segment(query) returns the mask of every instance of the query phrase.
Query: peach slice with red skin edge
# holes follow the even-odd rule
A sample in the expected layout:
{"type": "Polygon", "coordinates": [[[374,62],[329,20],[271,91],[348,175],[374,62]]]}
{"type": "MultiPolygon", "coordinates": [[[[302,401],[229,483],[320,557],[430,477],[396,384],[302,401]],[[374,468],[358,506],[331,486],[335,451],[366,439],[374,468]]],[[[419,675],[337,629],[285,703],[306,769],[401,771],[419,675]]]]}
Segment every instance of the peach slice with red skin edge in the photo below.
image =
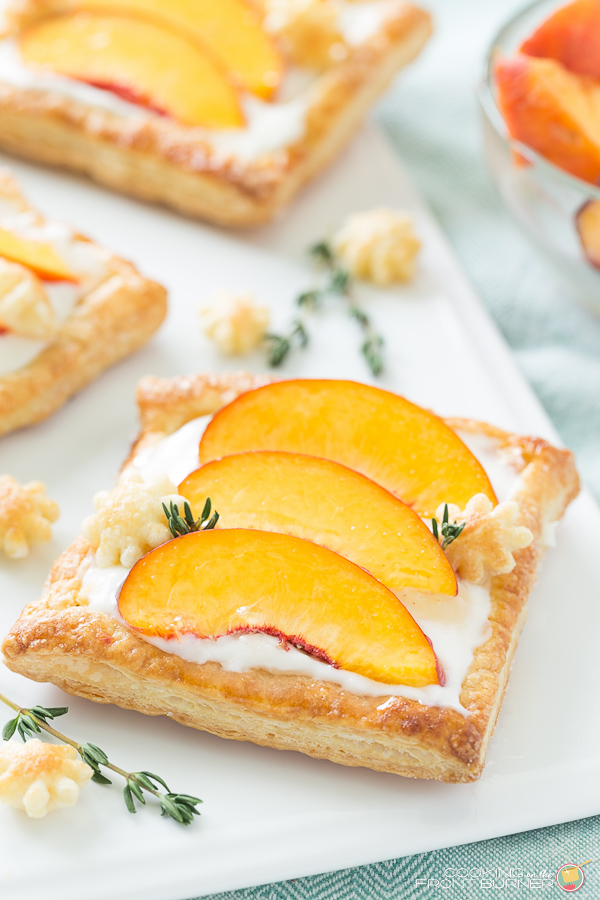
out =
{"type": "Polygon", "coordinates": [[[521,55],[513,59],[498,59],[495,66],[495,79],[498,91],[498,105],[512,137],[531,148],[559,167],[586,181],[595,182],[600,175],[600,83],[568,72],[558,61],[521,55]]]}
{"type": "Polygon", "coordinates": [[[225,529],[190,533],[159,546],[136,563],[121,588],[118,602],[120,615],[130,628],[147,636],[175,640],[188,633],[199,638],[215,638],[240,632],[266,632],[337,666],[382,683],[418,686],[443,683],[443,674],[429,640],[397,597],[366,571],[331,550],[293,536],[243,529],[225,529]]]}
{"type": "Polygon", "coordinates": [[[242,126],[244,121],[236,93],[226,77],[193,42],[142,19],[79,12],[43,20],[28,27],[20,36],[21,53],[25,64],[48,70],[107,89],[114,85],[117,93],[126,93],[151,109],[160,111],[189,126],[224,128],[242,126]]]}
{"type": "Polygon", "coordinates": [[[177,491],[189,501],[192,509],[201,509],[207,496],[220,514],[219,526],[225,528],[247,528],[288,534],[315,542],[340,554],[368,571],[395,593],[409,588],[419,591],[456,596],[457,590],[456,577],[438,542],[423,522],[408,506],[370,479],[333,461],[299,454],[267,451],[254,451],[225,457],[209,463],[187,476],[177,491]]]}
{"type": "Polygon", "coordinates": [[[25,266],[42,279],[48,281],[67,281],[77,283],[78,279],[60,258],[51,244],[47,243],[29,240],[4,229],[0,227],[0,256],[25,266]]]}
{"type": "Polygon", "coordinates": [[[118,4],[113,0],[76,0],[75,3],[52,2],[51,9],[80,9],[139,17],[175,31],[192,40],[243,88],[265,99],[270,98],[280,84],[283,72],[283,59],[273,39],[261,26],[260,17],[255,9],[244,0],[122,0],[118,4]]]}
{"type": "Polygon", "coordinates": [[[564,65],[569,71],[594,78],[600,79],[600,0],[574,0],[576,1],[558,9],[537,28],[521,45],[520,52],[529,56],[555,59],[564,65]]]}
{"type": "Polygon", "coordinates": [[[441,503],[457,503],[462,509],[475,493],[484,493],[495,504],[497,500],[488,477],[480,463],[461,440],[440,418],[395,394],[356,382],[306,379],[277,382],[243,394],[216,414],[208,425],[200,443],[200,463],[249,450],[271,450],[300,453],[333,460],[366,476],[409,505],[422,517],[432,517],[441,503]]]}

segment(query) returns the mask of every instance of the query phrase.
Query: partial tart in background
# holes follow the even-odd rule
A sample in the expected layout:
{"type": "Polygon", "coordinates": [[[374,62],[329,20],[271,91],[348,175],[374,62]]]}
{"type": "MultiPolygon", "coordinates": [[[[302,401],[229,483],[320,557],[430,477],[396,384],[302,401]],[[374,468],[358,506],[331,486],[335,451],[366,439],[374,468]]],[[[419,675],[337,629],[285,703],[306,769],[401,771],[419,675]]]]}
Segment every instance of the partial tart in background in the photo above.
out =
{"type": "Polygon", "coordinates": [[[396,72],[416,57],[432,32],[429,14],[402,0],[265,0],[251,4],[245,0],[102,0],[18,0],[7,7],[8,32],[0,43],[0,147],[11,153],[82,172],[115,189],[148,200],[161,202],[189,215],[236,227],[264,222],[285,206],[305,183],[335,158],[396,72]]]}
{"type": "Polygon", "coordinates": [[[133,265],[79,234],[68,225],[46,219],[27,203],[10,175],[0,171],[0,435],[45,419],[110,366],[140,348],[160,326],[167,312],[166,291],[162,286],[141,276],[133,265]]]}

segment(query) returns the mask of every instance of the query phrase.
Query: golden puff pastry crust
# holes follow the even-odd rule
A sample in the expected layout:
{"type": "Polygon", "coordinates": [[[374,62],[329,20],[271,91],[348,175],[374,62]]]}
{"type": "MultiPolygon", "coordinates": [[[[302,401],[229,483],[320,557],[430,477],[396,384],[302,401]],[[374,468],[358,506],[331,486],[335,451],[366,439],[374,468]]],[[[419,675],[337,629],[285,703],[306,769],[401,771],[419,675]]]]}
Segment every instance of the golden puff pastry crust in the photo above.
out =
{"type": "MultiPolygon", "coordinates": [[[[225,737],[299,752],[351,766],[362,766],[406,776],[468,783],[479,776],[504,693],[513,656],[544,547],[542,535],[545,524],[558,520],[578,491],[578,479],[571,454],[539,439],[514,436],[477,422],[450,420],[451,426],[493,436],[520,452],[525,463],[517,496],[521,511],[521,522],[533,531],[534,543],[516,553],[517,564],[511,573],[493,578],[490,637],[476,652],[459,697],[469,716],[452,709],[423,705],[403,697],[366,697],[350,693],[339,686],[296,675],[253,670],[241,674],[227,671],[216,663],[195,664],[159,650],[105,614],[87,608],[81,594],[81,580],[90,560],[90,544],[81,537],[55,562],[41,599],[27,607],[2,644],[7,667],[37,681],[51,681],[69,693],[155,715],[165,714],[185,724],[225,737]]],[[[236,396],[269,380],[261,377],[241,374],[144,379],[137,390],[143,430],[131,454],[160,440],[194,417],[212,413],[236,396]]]]}
{"type": "MultiPolygon", "coordinates": [[[[206,134],[161,116],[129,118],[50,91],[26,89],[5,81],[0,83],[0,148],[18,156],[82,172],[113,189],[150,201],[162,203],[190,216],[202,218],[226,226],[251,226],[266,222],[291,201],[297,192],[339,154],[379,95],[385,90],[395,73],[417,56],[432,32],[430,15],[409,3],[398,2],[398,9],[374,36],[349,49],[345,59],[330,66],[314,83],[307,110],[305,133],[297,142],[246,162],[216,151],[206,139],[206,134]]],[[[27,23],[35,17],[73,7],[69,0],[20,0],[14,3],[13,23],[27,23]]]]}
{"type": "MultiPolygon", "coordinates": [[[[164,320],[167,310],[166,291],[160,284],[142,277],[132,264],[116,256],[105,253],[105,274],[101,281],[79,299],[70,315],[59,325],[53,336],[37,356],[26,365],[0,376],[0,436],[45,419],[57,410],[72,396],[91,382],[106,369],[134,352],[147,342],[164,320]]],[[[0,200],[5,198],[23,212],[34,212],[19,193],[15,183],[6,173],[0,173],[0,200]]],[[[43,224],[44,218],[35,212],[37,224],[43,224]]],[[[87,240],[78,235],[77,240],[87,240]]]]}

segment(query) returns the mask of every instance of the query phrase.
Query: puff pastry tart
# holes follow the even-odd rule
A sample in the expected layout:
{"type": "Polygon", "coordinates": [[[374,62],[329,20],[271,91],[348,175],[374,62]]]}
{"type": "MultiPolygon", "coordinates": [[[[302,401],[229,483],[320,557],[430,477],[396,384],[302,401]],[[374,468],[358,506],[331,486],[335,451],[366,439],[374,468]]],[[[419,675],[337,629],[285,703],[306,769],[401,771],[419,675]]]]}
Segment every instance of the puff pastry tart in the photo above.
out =
{"type": "Polygon", "coordinates": [[[397,71],[416,57],[432,31],[429,14],[402,0],[120,0],[13,0],[8,9],[9,28],[0,44],[0,147],[18,155],[80,171],[113,188],[147,200],[162,202],[186,214],[233,226],[253,225],[268,220],[291,199],[302,186],[336,156],[397,71]]]}
{"type": "Polygon", "coordinates": [[[46,418],[104,370],[143,345],[158,328],[166,315],[166,292],[162,286],[139,275],[134,266],[80,235],[64,224],[47,220],[27,203],[7,172],[0,172],[0,435],[46,418]]]}
{"type": "Polygon", "coordinates": [[[443,420],[394,394],[353,382],[296,380],[267,383],[254,376],[232,375],[143,380],[139,388],[142,430],[113,492],[96,496],[97,513],[84,523],[84,533],[54,565],[42,599],[26,608],[2,644],[8,668],[36,680],[53,682],[70,693],[154,715],[165,714],[185,724],[223,736],[412,777],[464,783],[479,777],[502,699],[530,593],[551,530],[579,489],[572,455],[537,438],[520,437],[471,420],[443,420]]]}

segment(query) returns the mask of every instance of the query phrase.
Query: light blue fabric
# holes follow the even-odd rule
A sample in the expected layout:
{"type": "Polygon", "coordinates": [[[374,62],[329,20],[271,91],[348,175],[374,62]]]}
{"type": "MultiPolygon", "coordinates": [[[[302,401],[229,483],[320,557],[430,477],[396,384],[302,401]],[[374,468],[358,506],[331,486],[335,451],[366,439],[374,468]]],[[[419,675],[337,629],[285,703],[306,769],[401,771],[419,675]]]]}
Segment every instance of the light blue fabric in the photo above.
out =
{"type": "MultiPolygon", "coordinates": [[[[600,499],[600,322],[578,307],[531,248],[502,207],[485,167],[475,91],[486,47],[498,26],[521,4],[510,0],[432,0],[427,4],[436,17],[436,34],[422,58],[404,75],[379,107],[378,117],[445,230],[468,276],[514,351],[518,363],[553,420],[565,443],[576,451],[580,468],[589,487],[600,499]]],[[[417,884],[417,880],[443,882],[446,869],[511,868],[536,874],[545,869],[553,876],[560,865],[600,856],[600,816],[556,827],[336,873],[218,895],[219,900],[368,900],[389,898],[476,897],[530,898],[541,890],[522,883],[485,887],[476,879],[455,885],[417,884]]],[[[600,898],[600,862],[585,867],[586,881],[579,897],[600,898]]],[[[560,895],[559,887],[545,879],[543,894],[560,895]]]]}

